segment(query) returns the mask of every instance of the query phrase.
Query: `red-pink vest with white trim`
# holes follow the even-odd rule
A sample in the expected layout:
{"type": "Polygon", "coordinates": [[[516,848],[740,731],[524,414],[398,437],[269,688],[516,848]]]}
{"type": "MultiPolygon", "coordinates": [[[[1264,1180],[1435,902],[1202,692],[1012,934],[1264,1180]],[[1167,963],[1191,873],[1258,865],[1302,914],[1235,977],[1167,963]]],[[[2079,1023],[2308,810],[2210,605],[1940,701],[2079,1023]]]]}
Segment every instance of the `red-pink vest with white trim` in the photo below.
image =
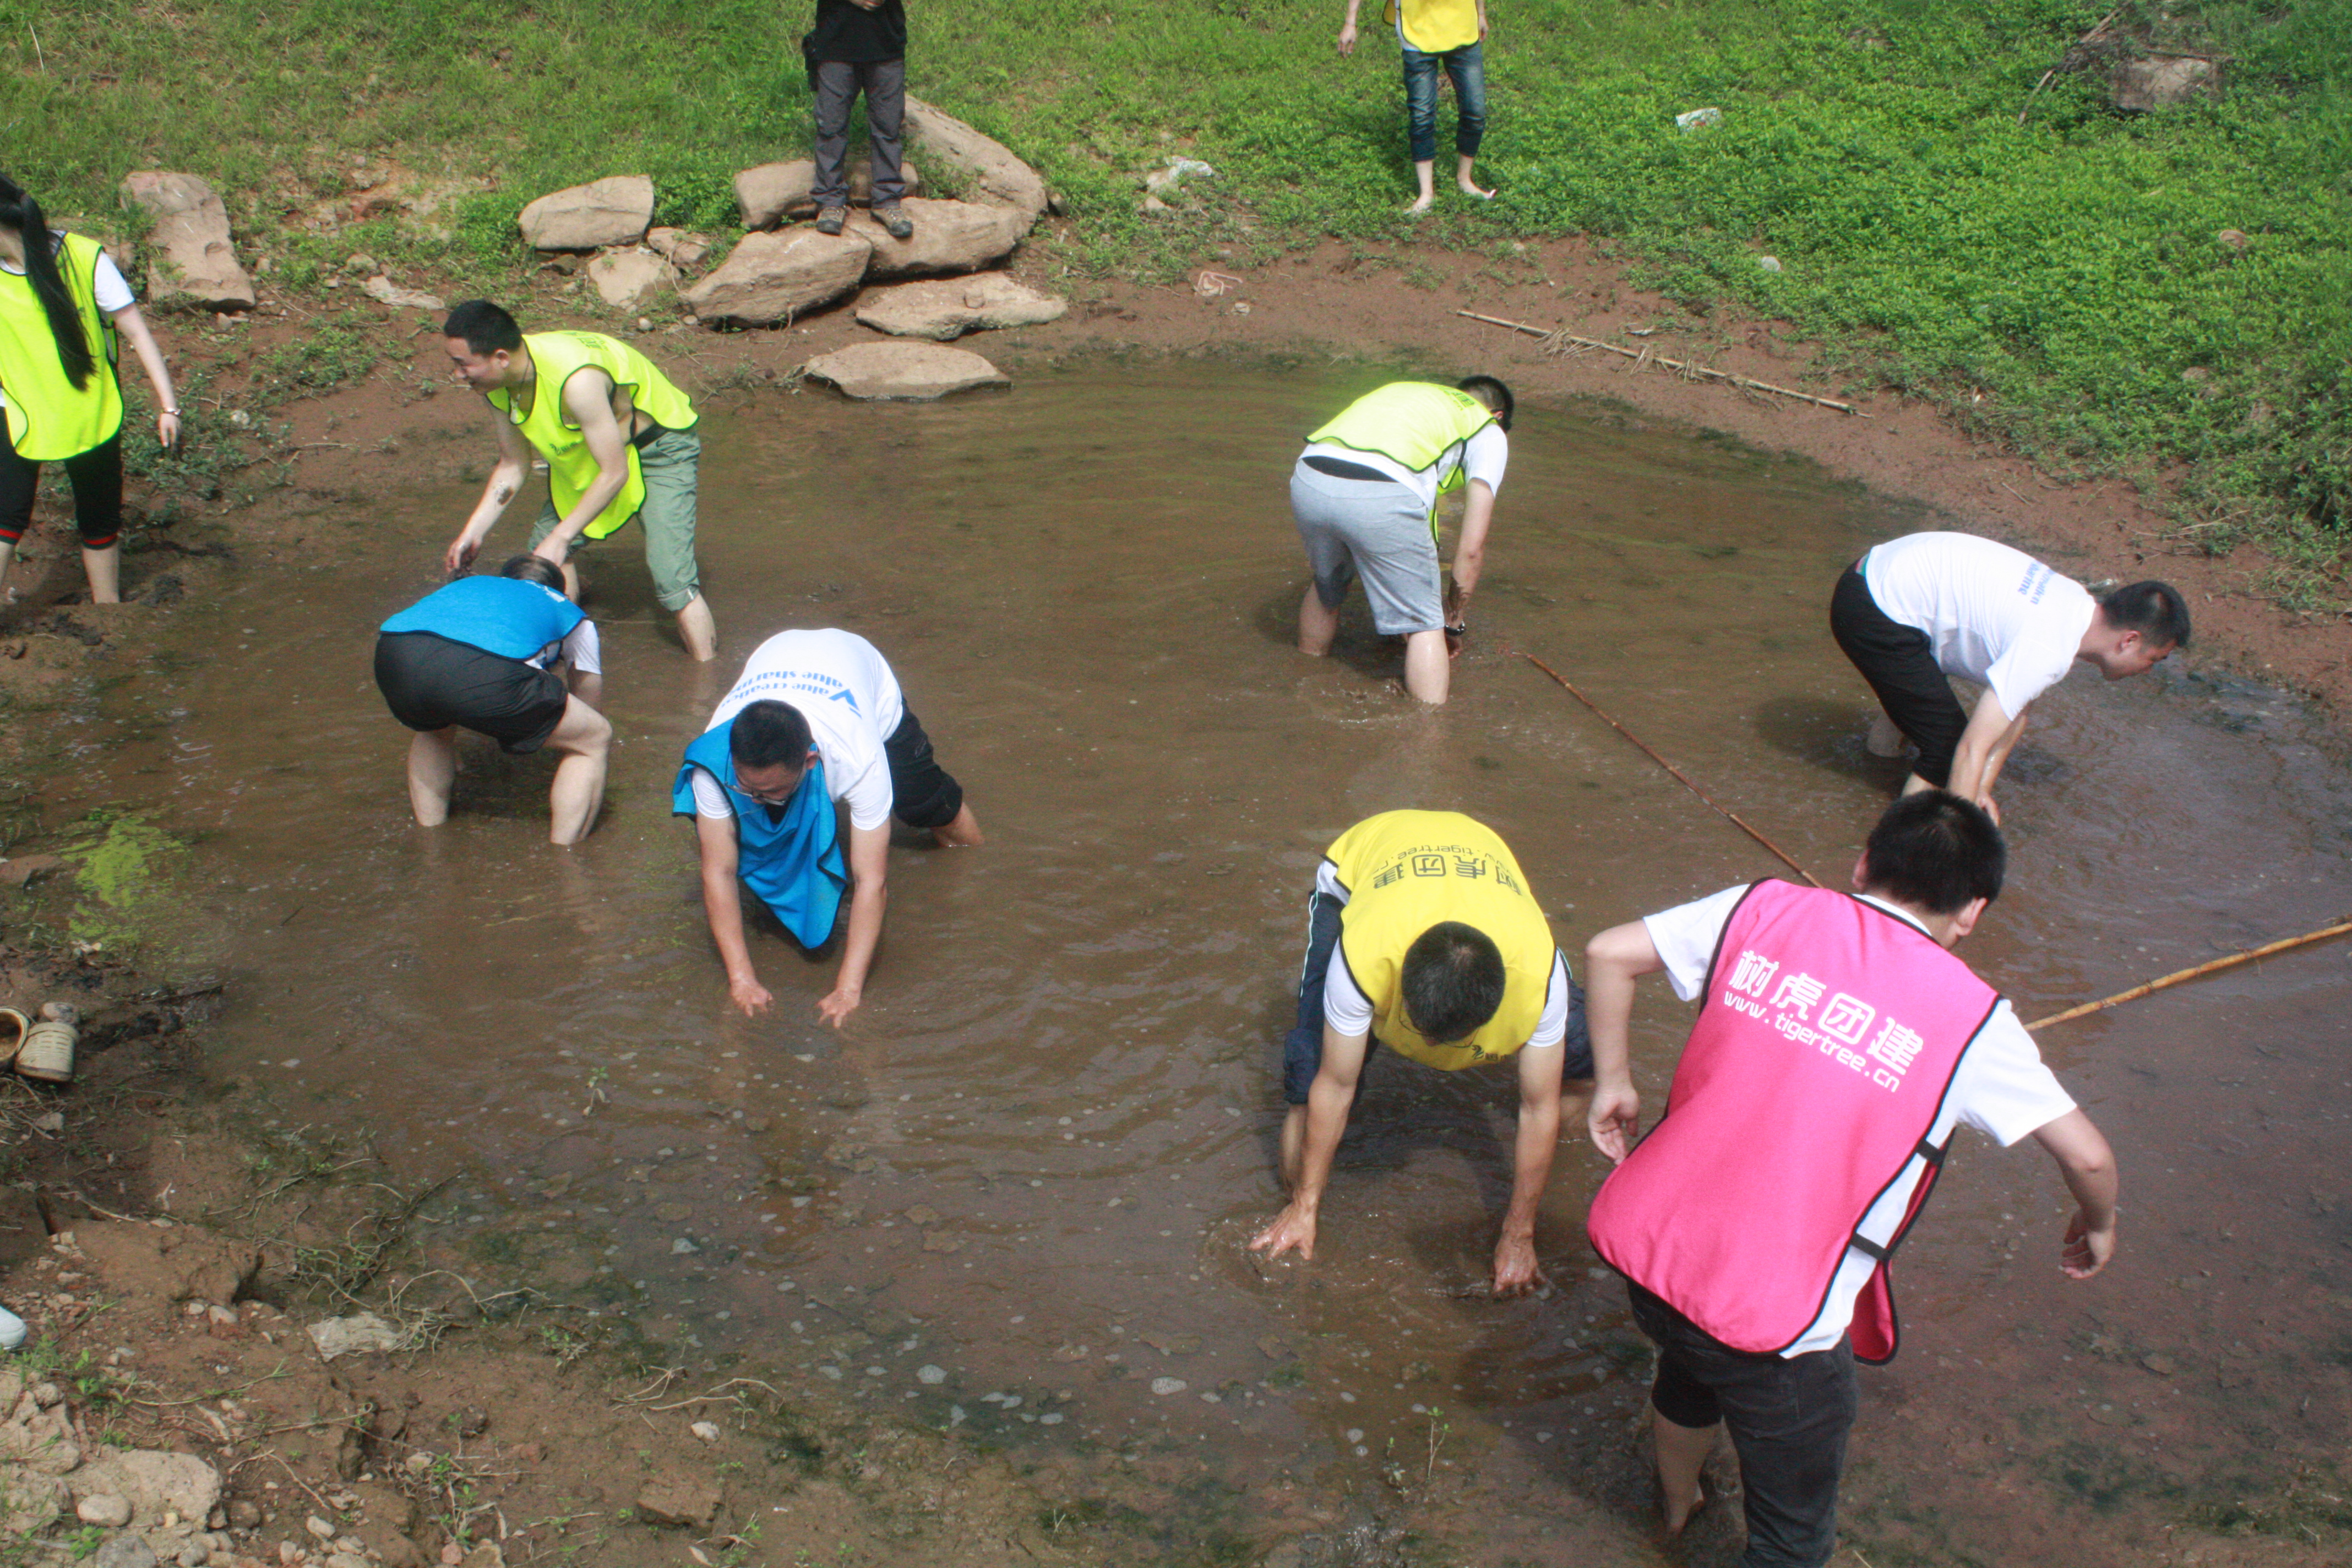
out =
{"type": "Polygon", "coordinates": [[[1885,1260],[1925,1203],[1946,1151],[1927,1141],[1959,1064],[2000,997],[1934,940],[1906,921],[1846,894],[1766,879],[1744,895],[1718,939],[1699,1014],[1673,1079],[1666,1114],[1601,1186],[1587,1222],[1591,1242],[1605,1260],[1727,1347],[1774,1354],[1807,1338],[1831,1309],[1830,1289],[1850,1247],[1878,1262],[1855,1303],[1850,1331],[1856,1356],[1874,1363],[1892,1359],[1899,1337],[1885,1260]],[[1917,1175],[1902,1223],[1882,1240],[1859,1234],[1865,1215],[1900,1179],[1917,1175]]]}

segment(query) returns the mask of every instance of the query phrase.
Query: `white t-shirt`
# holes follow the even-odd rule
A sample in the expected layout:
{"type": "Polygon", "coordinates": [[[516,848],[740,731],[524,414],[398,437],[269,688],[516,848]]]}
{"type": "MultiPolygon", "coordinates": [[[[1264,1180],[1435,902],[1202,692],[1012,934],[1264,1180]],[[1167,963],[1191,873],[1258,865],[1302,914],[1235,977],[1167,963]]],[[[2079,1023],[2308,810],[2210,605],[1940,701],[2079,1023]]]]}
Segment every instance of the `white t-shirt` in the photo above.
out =
{"type": "Polygon", "coordinates": [[[1862,567],[1871,597],[1889,618],[1927,634],[1943,672],[1989,687],[2011,719],[2070,671],[2096,608],[2085,589],[2021,552],[1990,540],[1957,532],[1921,532],[1879,544],[1867,552],[1862,567]]]}
{"type": "MultiPolygon", "coordinates": [[[[868,829],[887,825],[895,801],[884,743],[905,717],[902,693],[886,661],[867,640],[842,629],[787,630],[766,639],[749,659],[741,676],[714,712],[707,730],[721,729],[751,701],[772,700],[789,703],[807,719],[831,799],[847,803],[853,827],[868,829]]],[[[697,811],[702,816],[723,818],[735,815],[725,789],[699,768],[693,776],[697,811]]]]}
{"type": "Polygon", "coordinates": [[[579,675],[601,675],[601,641],[594,622],[584,617],[551,651],[544,650],[524,661],[533,668],[545,668],[554,661],[567,662],[579,675]]]}
{"type": "MultiPolygon", "coordinates": [[[[2041,1058],[2033,1041],[2005,998],[1997,1006],[1961,1062],[1927,1140],[1942,1145],[1958,1125],[1971,1126],[2008,1147],[2076,1108],[2041,1058]]],[[[1687,1002],[1700,994],[1724,928],[1748,887],[1743,884],[1648,917],[1643,922],[1678,996],[1687,1002]]],[[[1855,1300],[1876,1264],[1867,1254],[1850,1247],[1833,1278],[1822,1313],[1809,1334],[1780,1353],[1787,1357],[1832,1348],[1849,1327],[1855,1300]]],[[[1921,1173],[1907,1169],[1868,1210],[1858,1230],[1864,1237],[1881,1245],[1898,1233],[1921,1173]]],[[[1865,896],[1865,901],[1916,927],[1917,921],[1885,900],[1865,896]]]]}
{"type": "MultiPolygon", "coordinates": [[[[1350,1037],[1370,1035],[1376,1013],[1372,1002],[1362,994],[1336,950],[1326,977],[1323,1004],[1325,1022],[1340,1035],[1350,1037]]],[[[1556,947],[1543,1009],[1537,1026],[1523,1048],[1537,1049],[1560,1046],[1564,1040],[1569,1014],[1570,990],[1565,960],[1556,947]]],[[[1327,858],[1318,867],[1317,891],[1344,906],[1349,895],[1339,879],[1335,864],[1327,858]]]]}
{"type": "Polygon", "coordinates": [[[1484,480],[1498,497],[1507,462],[1507,437],[1497,423],[1488,422],[1462,445],[1448,449],[1431,468],[1417,473],[1382,453],[1359,449],[1332,442],[1310,443],[1302,455],[1324,456],[1379,470],[1412,489],[1420,499],[1425,510],[1434,506],[1441,481],[1456,468],[1466,470],[1466,480],[1484,480]]]}
{"type": "MultiPolygon", "coordinates": [[[[130,287],[111,258],[101,251],[96,258],[93,280],[93,296],[100,314],[110,318],[136,302],[130,287]]],[[[19,279],[25,275],[23,268],[0,265],[0,270],[19,279]]],[[[62,248],[63,235],[54,235],[52,250],[62,248]]],[[[0,392],[0,408],[6,405],[5,392],[0,392]]],[[[99,344],[91,346],[93,353],[99,353],[99,344]]]]}

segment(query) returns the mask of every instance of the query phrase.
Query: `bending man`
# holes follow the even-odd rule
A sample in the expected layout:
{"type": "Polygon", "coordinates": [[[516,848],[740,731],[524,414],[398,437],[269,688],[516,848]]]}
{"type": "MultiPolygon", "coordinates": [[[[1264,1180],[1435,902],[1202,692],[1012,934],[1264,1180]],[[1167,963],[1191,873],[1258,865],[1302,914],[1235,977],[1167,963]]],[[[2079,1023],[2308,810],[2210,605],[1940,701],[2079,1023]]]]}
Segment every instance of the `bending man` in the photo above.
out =
{"type": "Polygon", "coordinates": [[[1651,1410],[1664,1523],[1678,1531],[1698,1500],[1699,1473],[1723,1424],[1738,1450],[1748,1532],[1746,1568],[1825,1564],[1834,1552],[1836,1492],[1856,1403],[1854,1360],[1891,1360],[1897,1343],[1886,1260],[1926,1199],[1958,1125],[1973,1126],[2008,1146],[2031,1134],[2055,1161],[2078,1205],[2062,1241],[2061,1269],[2079,1280],[2099,1272],[2116,1247],[2116,1177],[2106,1141],[2057,1084],[2007,1003],[1948,951],[1971,931],[2001,886],[2006,850],[1990,816],[1948,792],[1907,795],[1884,814],[1853,871],[1860,898],[1771,879],[1733,889],[1598,934],[1588,946],[1589,1010],[1597,1078],[1589,1121],[1594,1142],[1620,1164],[1597,1194],[1587,1226],[1595,1248],[1627,1281],[1634,1321],[1660,1349],[1651,1410]],[[1636,976],[1661,970],[1700,1010],[1675,1073],[1665,1118],[1628,1154],[1640,1107],[1629,1076],[1628,1023],[1636,976]]]}
{"type": "Polygon", "coordinates": [[[818,1004],[821,1016],[838,1026],[859,1005],[884,922],[889,823],[893,815],[945,847],[977,846],[982,837],[960,784],[940,768],[890,668],[869,642],[844,630],[778,632],[757,649],[702,735],[688,747],[675,786],[674,811],[695,817],[704,906],[735,1005],[748,1016],[762,1013],[774,999],[755,975],[745,935],[740,889],[747,884],[801,947],[821,949],[835,931],[845,886],[850,890],[845,938],[835,985],[818,1004]],[[845,808],[849,820],[847,864],[841,850],[835,803],[845,808]]]}
{"type": "Polygon", "coordinates": [[[1424,383],[1392,383],[1360,398],[1313,435],[1293,469],[1290,490],[1294,517],[1314,578],[1299,605],[1298,647],[1310,657],[1328,654],[1349,584],[1362,578],[1378,633],[1405,638],[1405,685],[1413,697],[1435,705],[1449,695],[1451,659],[1466,630],[1465,611],[1482,570],[1485,542],[1506,467],[1514,399],[1496,378],[1475,374],[1453,388],[1424,383]],[[1437,545],[1436,501],[1441,493],[1467,486],[1450,589],[1443,584],[1437,545]]]}
{"type": "Polygon", "coordinates": [[[533,552],[563,567],[575,594],[579,577],[568,556],[582,537],[601,541],[635,519],[643,525],[646,561],[660,604],[675,616],[685,649],[698,662],[717,654],[716,625],[700,590],[695,546],[698,458],[698,414],[685,394],[633,346],[604,334],[578,331],[523,335],[511,314],[488,300],[470,300],[454,307],[444,327],[445,347],[460,379],[483,395],[495,411],[499,457],[479,502],[446,553],[450,573],[463,571],[528,477],[534,449],[550,466],[550,498],[530,538],[533,552]]]}
{"type": "Polygon", "coordinates": [[[1322,1199],[1375,1034],[1401,1056],[1445,1071],[1515,1060],[1520,1097],[1512,1194],[1494,1255],[1493,1287],[1497,1295],[1517,1294],[1539,1282],[1533,1229],[1559,1136],[1564,1081],[1572,1083],[1571,1112],[1583,1105],[1592,1070],[1580,994],[1517,860],[1493,830],[1456,812],[1392,811],[1360,822],[1332,845],[1318,871],[1295,1025],[1285,1041],[1282,1170],[1292,1201],[1250,1244],[1275,1258],[1294,1247],[1311,1259],[1322,1199]]]}

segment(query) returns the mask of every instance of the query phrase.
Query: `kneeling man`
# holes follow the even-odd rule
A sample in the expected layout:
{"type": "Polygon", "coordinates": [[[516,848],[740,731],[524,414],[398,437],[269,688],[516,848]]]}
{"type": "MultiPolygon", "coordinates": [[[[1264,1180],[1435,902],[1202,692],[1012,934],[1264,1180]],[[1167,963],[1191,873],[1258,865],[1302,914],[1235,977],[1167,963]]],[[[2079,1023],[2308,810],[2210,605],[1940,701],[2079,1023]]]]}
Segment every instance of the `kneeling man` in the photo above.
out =
{"type": "Polygon", "coordinates": [[[850,891],[846,934],[835,987],[818,1003],[821,1016],[838,1026],[858,1005],[883,926],[889,822],[893,815],[946,847],[978,845],[982,837],[960,784],[941,768],[887,663],[869,642],[845,630],[824,629],[778,632],[755,651],[703,735],[688,747],[674,791],[674,811],[696,818],[704,906],[736,1005],[748,1016],[762,1012],[773,999],[752,968],[744,931],[740,888],[748,884],[803,948],[820,949],[833,934],[845,885],[850,891]],[[845,868],[835,804],[845,806],[850,823],[845,868]]]}
{"type": "Polygon", "coordinates": [[[1517,1294],[1538,1283],[1534,1226],[1558,1141],[1564,1079],[1573,1085],[1572,1109],[1581,1109],[1592,1070],[1580,994],[1517,860],[1496,834],[1468,816],[1451,812],[1391,811],[1360,822],[1332,845],[1318,871],[1295,1025],[1285,1043],[1282,1169],[1292,1202],[1250,1245],[1276,1258],[1293,1247],[1311,1259],[1322,1197],[1375,1033],[1397,1053],[1428,1067],[1449,1070],[1515,1060],[1520,1095],[1513,1191],[1494,1255],[1493,1289],[1497,1295],[1517,1294]]]}
{"type": "Polygon", "coordinates": [[[1598,1193],[1587,1226],[1595,1249],[1627,1280],[1633,1319],[1660,1352],[1651,1405],[1663,1511],[1670,1533],[1687,1520],[1718,1425],[1727,1426],[1738,1456],[1749,1541],[1743,1564],[1824,1565],[1834,1552],[1836,1494],[1856,1402],[1855,1359],[1883,1363],[1897,1348],[1886,1260],[1926,1201],[1958,1125],[1971,1126],[2008,1146],[2031,1134],[2054,1160],[2077,1205],[2063,1238],[2059,1266],[2073,1279],[2096,1275],[2115,1250],[2117,1182],[2107,1142],[2056,1082],[2006,1002],[1948,950],[1971,931],[2002,883],[2006,849],[1989,815],[1955,795],[1937,790],[1901,797],[1874,827],[1853,876],[1860,897],[1771,879],[1736,888],[1598,934],[1588,947],[1591,1040],[1598,1071],[1589,1120],[1594,1143],[1621,1163],[1598,1193]],[[1665,1117],[1628,1153],[1640,1107],[1629,1076],[1628,1021],[1636,976],[1661,970],[1700,1010],[1675,1073],[1665,1117]]]}
{"type": "Polygon", "coordinates": [[[601,694],[601,659],[594,625],[560,591],[561,571],[539,557],[517,556],[496,576],[460,577],[382,624],[374,660],[374,678],[394,716],[415,731],[406,771],[413,811],[419,825],[436,827],[446,819],[456,769],[456,729],[468,729],[495,740],[510,754],[527,754],[546,746],[561,753],[551,792],[551,840],[567,847],[587,837],[601,805],[611,734],[610,723],[592,705],[601,694]],[[547,667],[558,661],[567,668],[562,678],[547,667]]]}

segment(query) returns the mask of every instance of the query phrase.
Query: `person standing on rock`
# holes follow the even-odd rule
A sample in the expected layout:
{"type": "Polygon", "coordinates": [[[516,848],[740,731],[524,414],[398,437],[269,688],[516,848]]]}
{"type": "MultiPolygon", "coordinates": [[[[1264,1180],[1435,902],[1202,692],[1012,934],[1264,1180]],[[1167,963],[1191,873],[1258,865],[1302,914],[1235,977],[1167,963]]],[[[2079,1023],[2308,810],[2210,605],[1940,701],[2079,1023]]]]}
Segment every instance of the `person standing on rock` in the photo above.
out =
{"type": "Polygon", "coordinates": [[[838,628],[782,631],[761,644],[701,735],[687,748],[674,787],[674,813],[695,818],[704,907],[734,1003],[747,1016],[763,1013],[773,999],[752,968],[744,926],[741,889],[748,885],[800,947],[823,948],[834,935],[845,888],[851,893],[841,962],[834,988],[818,1004],[819,1016],[838,1027],[860,1005],[884,921],[889,825],[893,816],[945,847],[978,846],[982,836],[961,784],[942,769],[886,660],[867,640],[838,628]],[[848,816],[848,851],[845,866],[836,805],[848,816]]]}
{"type": "Polygon", "coordinates": [[[1830,620],[1834,638],[1874,691],[1885,711],[1873,726],[1869,750],[1894,757],[1906,736],[1919,751],[1905,793],[1945,787],[1999,816],[1991,790],[2022,732],[2029,706],[2078,661],[2092,664],[2111,682],[2143,674],[2190,640],[2189,611],[2177,589],[2158,581],[2120,586],[2096,601],[2084,587],[2007,544],[1958,532],[1922,532],[1874,546],[1843,574],[1832,595],[1830,620]],[[1954,676],[1985,687],[1972,714],[1961,707],[1948,680],[1954,676]]]}
{"type": "Polygon", "coordinates": [[[495,303],[479,300],[458,303],[444,323],[445,348],[460,380],[483,395],[495,411],[499,457],[479,502],[445,555],[450,573],[463,572],[528,477],[533,449],[550,464],[550,494],[529,542],[534,552],[562,567],[573,593],[579,588],[576,567],[567,559],[580,539],[602,540],[635,519],[643,526],[646,561],[660,604],[675,616],[684,647],[699,663],[717,655],[716,624],[700,588],[695,545],[699,442],[697,412],[686,395],[635,347],[604,334],[580,331],[524,335],[513,317],[495,303]]]}
{"type": "Polygon", "coordinates": [[[461,727],[493,739],[509,754],[528,754],[547,746],[560,754],[551,792],[551,841],[560,846],[576,845],[590,832],[601,805],[612,731],[593,704],[602,692],[601,651],[595,626],[564,595],[561,570],[537,554],[509,561],[499,576],[462,576],[382,624],[374,660],[374,678],[394,718],[414,731],[406,774],[413,810],[419,826],[436,826],[446,820],[457,764],[456,731],[461,727]]]}
{"type": "Polygon", "coordinates": [[[905,191],[902,169],[907,27],[902,0],[816,0],[814,28],[802,40],[814,100],[814,168],[812,195],[818,208],[816,228],[826,235],[840,235],[846,223],[849,203],[846,153],[851,106],[860,91],[865,94],[871,150],[871,214],[893,239],[909,239],[914,226],[900,205],[905,191]]]}
{"type": "Polygon", "coordinates": [[[1363,396],[1312,435],[1294,468],[1289,487],[1294,517],[1313,575],[1298,615],[1298,647],[1312,657],[1327,656],[1339,629],[1340,607],[1351,581],[1362,578],[1377,632],[1405,638],[1405,686],[1413,697],[1438,705],[1449,696],[1451,662],[1466,630],[1465,611],[1482,571],[1486,536],[1507,461],[1514,398],[1501,380],[1480,374],[1451,386],[1412,382],[1391,384],[1363,396]],[[1465,510],[1447,587],[1437,555],[1436,502],[1441,492],[1465,489],[1465,510]]]}
{"type": "Polygon", "coordinates": [[[2006,848],[1988,813],[1941,790],[1903,796],[1882,816],[1853,870],[1854,895],[1771,879],[1732,889],[1600,933],[1588,945],[1589,1016],[1597,1077],[1588,1119],[1592,1142],[1619,1164],[1594,1198],[1587,1228],[1597,1253],[1626,1279],[1633,1321],[1659,1349],[1650,1411],[1664,1522],[1676,1533],[1700,1501],[1700,1474],[1723,1426],[1737,1448],[1748,1536],[1743,1564],[1824,1565],[1834,1552],[1837,1490],[1857,1401],[1854,1361],[1890,1361],[1898,1342],[1886,1261],[1926,1202],[1957,1130],[1966,1124],[2008,1146],[2031,1135],[2053,1160],[2076,1205],[2063,1233],[2058,1264],[2075,1281],[2098,1274],[2116,1247],[2117,1172],[2106,1140],[2058,1084],[2008,1004],[1951,952],[2001,890],[2006,848]],[[1700,1004],[1669,1089],[1667,1114],[1633,1148],[1641,1103],[1630,1076],[1629,1021],[1637,977],[1664,970],[1679,997],[1700,1004]]]}
{"type": "MultiPolygon", "coordinates": [[[[1482,44],[1489,30],[1484,0],[1389,0],[1383,19],[1393,24],[1401,48],[1408,118],[1409,149],[1417,182],[1417,199],[1405,209],[1409,215],[1428,211],[1434,198],[1436,79],[1441,67],[1453,85],[1457,109],[1455,183],[1460,193],[1483,202],[1496,193],[1477,184],[1473,171],[1486,121],[1482,44]]],[[[1360,0],[1349,0],[1337,44],[1341,56],[1351,56],[1357,40],[1360,0]]]]}
{"type": "Polygon", "coordinates": [[[1323,1194],[1358,1092],[1374,1036],[1409,1060],[1444,1070],[1513,1062],[1520,1093],[1513,1189],[1493,1258],[1492,1288],[1497,1296],[1518,1294],[1540,1283],[1534,1237],[1536,1218],[1558,1142],[1566,1083],[1570,1115],[1581,1111],[1592,1070],[1580,994],[1515,857],[1493,830],[1458,812],[1386,812],[1356,825],[1331,846],[1317,872],[1295,1024],[1284,1042],[1284,1094],[1289,1108],[1281,1135],[1281,1170],[1292,1201],[1249,1245],[1276,1258],[1293,1248],[1312,1259],[1323,1194]]]}
{"type": "Polygon", "coordinates": [[[122,478],[121,437],[123,405],[117,368],[119,337],[130,340],[156,399],[158,441],[168,451],[180,439],[181,414],[169,370],[120,269],[93,238],[50,230],[37,200],[15,182],[0,175],[0,412],[5,412],[5,443],[0,443],[0,607],[8,602],[5,583],[19,541],[30,525],[42,463],[60,461],[71,486],[86,576],[92,604],[119,604],[122,478]]]}

